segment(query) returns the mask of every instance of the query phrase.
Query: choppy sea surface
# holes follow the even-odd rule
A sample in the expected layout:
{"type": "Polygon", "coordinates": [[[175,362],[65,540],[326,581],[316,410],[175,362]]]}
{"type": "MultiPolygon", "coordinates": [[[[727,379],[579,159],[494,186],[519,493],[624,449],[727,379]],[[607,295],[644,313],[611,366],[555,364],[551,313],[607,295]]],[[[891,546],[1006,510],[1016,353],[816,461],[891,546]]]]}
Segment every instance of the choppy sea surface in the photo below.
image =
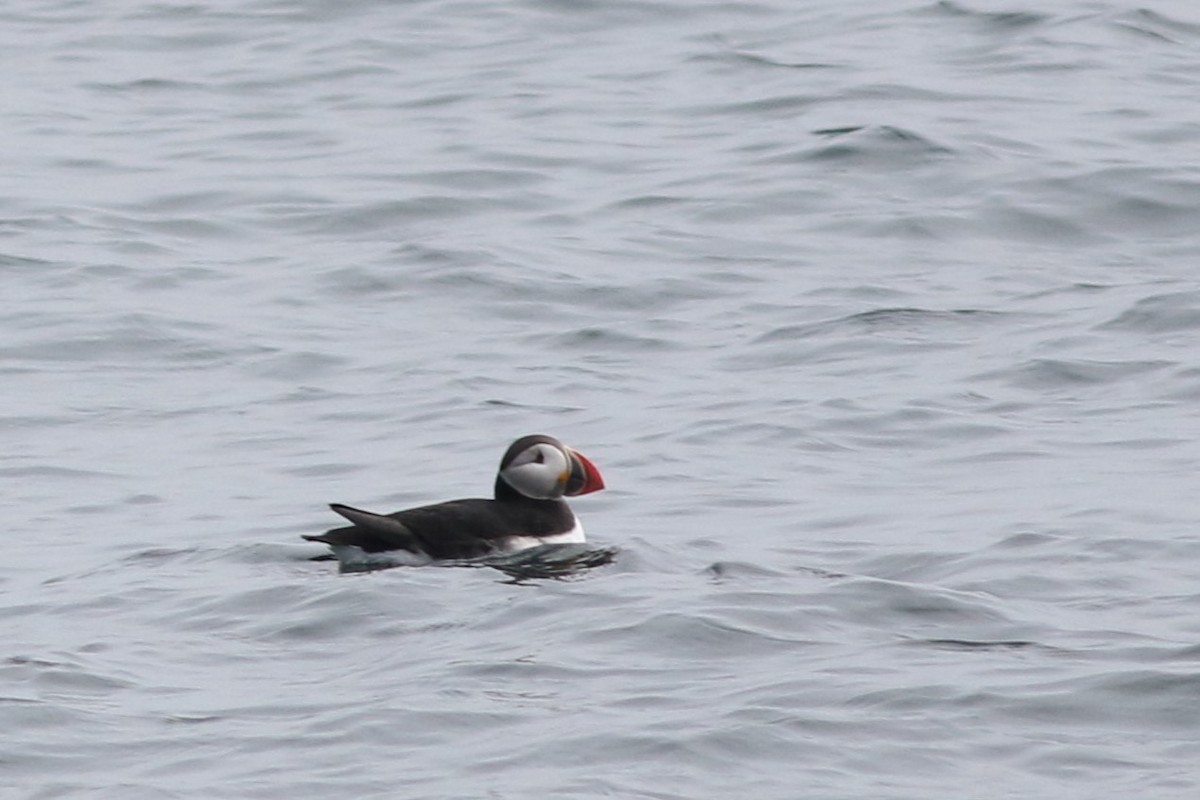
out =
{"type": "Polygon", "coordinates": [[[729,1],[232,0],[91,2],[11,0],[0,9],[0,502],[5,526],[0,588],[0,790],[4,798],[343,798],[920,799],[1198,797],[1200,780],[1200,9],[1193,2],[729,1]],[[590,456],[610,488],[572,503],[609,563],[525,577],[494,568],[407,568],[343,575],[299,537],[338,524],[328,500],[383,510],[489,492],[500,455],[513,438],[551,432],[590,456]]]}

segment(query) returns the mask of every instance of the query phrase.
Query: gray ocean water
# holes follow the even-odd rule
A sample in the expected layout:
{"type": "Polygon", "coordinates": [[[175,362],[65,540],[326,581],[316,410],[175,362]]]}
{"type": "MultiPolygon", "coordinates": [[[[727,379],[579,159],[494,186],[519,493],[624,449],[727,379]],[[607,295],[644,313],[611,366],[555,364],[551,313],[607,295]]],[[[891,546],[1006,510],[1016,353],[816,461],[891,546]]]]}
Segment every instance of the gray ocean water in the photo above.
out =
{"type": "Polygon", "coordinates": [[[1200,789],[1200,8],[1189,0],[1002,2],[998,0],[739,1],[225,0],[8,0],[0,10],[0,502],[5,524],[0,611],[0,796],[15,798],[828,799],[1189,798],[1200,789]],[[515,580],[493,568],[403,568],[345,576],[298,537],[338,524],[328,500],[385,510],[487,492],[508,442],[535,431],[558,435],[598,464],[610,488],[572,502],[596,546],[616,549],[616,561],[560,578],[515,580]]]}

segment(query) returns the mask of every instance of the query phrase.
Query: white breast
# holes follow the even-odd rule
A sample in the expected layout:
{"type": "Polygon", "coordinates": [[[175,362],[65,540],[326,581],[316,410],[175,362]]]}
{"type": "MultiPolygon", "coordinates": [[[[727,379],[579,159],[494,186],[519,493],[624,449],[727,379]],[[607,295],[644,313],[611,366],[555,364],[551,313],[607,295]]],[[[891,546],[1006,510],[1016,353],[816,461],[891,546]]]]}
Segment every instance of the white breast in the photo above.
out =
{"type": "Polygon", "coordinates": [[[541,537],[531,536],[517,536],[509,537],[505,543],[504,552],[516,552],[538,546],[550,544],[559,544],[582,543],[586,541],[584,529],[582,524],[576,516],[573,527],[564,533],[541,537]]]}

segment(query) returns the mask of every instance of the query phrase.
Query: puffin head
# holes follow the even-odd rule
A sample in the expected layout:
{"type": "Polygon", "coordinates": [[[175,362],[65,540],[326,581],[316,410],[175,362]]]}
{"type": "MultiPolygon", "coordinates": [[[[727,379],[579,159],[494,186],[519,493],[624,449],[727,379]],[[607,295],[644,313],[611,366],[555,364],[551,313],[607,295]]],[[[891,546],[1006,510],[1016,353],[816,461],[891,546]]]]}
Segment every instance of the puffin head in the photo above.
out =
{"type": "Polygon", "coordinates": [[[497,496],[501,495],[504,485],[529,499],[553,500],[568,496],[578,496],[605,488],[601,473],[586,457],[552,437],[545,435],[529,435],[516,440],[507,450],[501,461],[497,481],[497,496]]]}

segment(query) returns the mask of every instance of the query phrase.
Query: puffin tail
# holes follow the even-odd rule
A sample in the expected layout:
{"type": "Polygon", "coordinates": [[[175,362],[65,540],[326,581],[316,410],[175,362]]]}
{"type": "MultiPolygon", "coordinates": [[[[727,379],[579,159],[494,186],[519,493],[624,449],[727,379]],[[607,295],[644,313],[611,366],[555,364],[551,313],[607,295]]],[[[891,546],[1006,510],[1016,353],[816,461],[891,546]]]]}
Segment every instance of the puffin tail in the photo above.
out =
{"type": "Polygon", "coordinates": [[[357,547],[367,553],[382,552],[392,550],[405,550],[415,553],[424,553],[420,541],[406,526],[394,518],[340,504],[331,504],[331,509],[351,522],[351,526],[333,529],[321,534],[301,536],[305,540],[324,543],[334,547],[357,547]]]}

